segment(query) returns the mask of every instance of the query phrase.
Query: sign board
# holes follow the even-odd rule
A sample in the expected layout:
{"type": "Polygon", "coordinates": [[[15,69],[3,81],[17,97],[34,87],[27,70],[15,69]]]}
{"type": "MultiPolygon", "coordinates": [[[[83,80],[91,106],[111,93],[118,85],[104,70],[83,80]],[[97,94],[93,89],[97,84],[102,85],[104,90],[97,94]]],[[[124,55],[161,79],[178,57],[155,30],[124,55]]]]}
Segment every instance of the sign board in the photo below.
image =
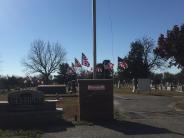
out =
{"type": "Polygon", "coordinates": [[[88,90],[91,91],[102,91],[106,90],[106,89],[105,85],[88,85],[88,90]]]}

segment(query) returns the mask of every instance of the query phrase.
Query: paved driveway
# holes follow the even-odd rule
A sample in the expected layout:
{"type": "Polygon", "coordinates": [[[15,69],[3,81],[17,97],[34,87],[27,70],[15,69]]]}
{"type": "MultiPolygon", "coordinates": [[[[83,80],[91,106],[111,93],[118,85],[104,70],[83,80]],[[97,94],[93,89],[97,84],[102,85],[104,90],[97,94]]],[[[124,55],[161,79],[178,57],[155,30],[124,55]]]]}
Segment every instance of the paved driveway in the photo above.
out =
{"type": "Polygon", "coordinates": [[[183,114],[183,112],[176,112],[175,107],[176,106],[174,106],[176,102],[182,100],[184,97],[180,96],[181,97],[173,97],[155,96],[143,96],[135,95],[131,96],[116,96],[114,97],[114,101],[115,109],[122,113],[129,114],[131,115],[125,117],[128,118],[135,119],[131,114],[143,115],[141,119],[148,118],[153,118],[162,117],[162,115],[164,115],[163,117],[170,117],[175,116],[177,117],[183,114]]]}
{"type": "Polygon", "coordinates": [[[117,137],[122,138],[126,137],[135,138],[177,138],[184,137],[184,112],[182,111],[179,112],[174,110],[173,106],[175,102],[184,98],[184,97],[176,97],[144,96],[114,96],[114,105],[117,117],[118,115],[121,120],[116,120],[111,122],[107,122],[99,124],[89,125],[80,125],[68,127],[63,126],[63,128],[60,127],[61,131],[57,128],[52,130],[59,130],[57,131],[52,131],[44,135],[44,137],[62,137],[85,138],[91,138],[96,137],[103,138],[110,137],[108,138],[117,137]]]}

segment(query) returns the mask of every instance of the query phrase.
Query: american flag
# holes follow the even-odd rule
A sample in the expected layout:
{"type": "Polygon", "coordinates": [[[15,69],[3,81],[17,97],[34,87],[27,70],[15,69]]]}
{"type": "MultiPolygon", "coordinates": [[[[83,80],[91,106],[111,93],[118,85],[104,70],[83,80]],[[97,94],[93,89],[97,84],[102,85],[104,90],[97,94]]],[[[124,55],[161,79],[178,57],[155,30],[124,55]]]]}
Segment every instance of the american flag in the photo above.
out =
{"type": "Polygon", "coordinates": [[[72,68],[76,67],[75,66],[73,62],[71,64],[72,68]]]}
{"type": "Polygon", "coordinates": [[[109,70],[113,70],[114,64],[110,63],[108,64],[109,66],[109,70]]]}
{"type": "Polygon", "coordinates": [[[104,68],[105,70],[109,70],[112,71],[113,70],[114,64],[113,64],[110,62],[106,63],[104,63],[104,68]]]}
{"type": "Polygon", "coordinates": [[[74,74],[75,73],[75,69],[74,71],[70,66],[67,70],[67,74],[74,74]]]}
{"type": "Polygon", "coordinates": [[[88,63],[88,58],[86,57],[84,53],[82,53],[82,65],[89,67],[90,65],[89,61],[88,63]]]}
{"type": "Polygon", "coordinates": [[[127,65],[126,61],[119,57],[118,58],[118,68],[123,69],[127,69],[128,67],[128,63],[127,65]]]}
{"type": "Polygon", "coordinates": [[[75,58],[75,67],[82,67],[79,61],[75,58]]]}
{"type": "Polygon", "coordinates": [[[71,66],[72,70],[76,71],[75,70],[75,66],[73,62],[72,61],[71,66]]]}

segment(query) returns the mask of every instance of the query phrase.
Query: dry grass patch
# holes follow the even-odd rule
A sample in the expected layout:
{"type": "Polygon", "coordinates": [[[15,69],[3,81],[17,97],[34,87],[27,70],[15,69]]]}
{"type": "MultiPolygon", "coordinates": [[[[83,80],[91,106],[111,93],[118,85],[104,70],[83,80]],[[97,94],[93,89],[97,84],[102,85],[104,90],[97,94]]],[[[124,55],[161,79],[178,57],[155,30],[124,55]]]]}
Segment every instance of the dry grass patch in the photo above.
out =
{"type": "Polygon", "coordinates": [[[65,97],[64,96],[63,101],[62,103],[57,105],[57,107],[62,107],[64,112],[64,119],[71,121],[77,121],[75,120],[79,118],[79,102],[78,97],[65,97]]]}
{"type": "Polygon", "coordinates": [[[169,91],[164,91],[154,90],[147,92],[142,92],[132,93],[132,88],[127,87],[123,87],[119,89],[118,88],[114,88],[114,94],[117,95],[125,96],[128,95],[144,95],[159,96],[184,96],[184,92],[182,93],[183,92],[169,91]]]}
{"type": "Polygon", "coordinates": [[[132,89],[128,87],[123,87],[121,88],[117,89],[119,88],[114,88],[114,94],[121,95],[125,95],[123,96],[128,95],[134,95],[134,93],[132,93],[132,89]]]}
{"type": "Polygon", "coordinates": [[[172,91],[160,91],[158,90],[154,91],[154,90],[150,92],[150,95],[157,96],[184,96],[184,93],[180,92],[172,91]]]}
{"type": "Polygon", "coordinates": [[[7,100],[7,95],[0,95],[0,101],[7,101],[8,99],[7,100]]]}

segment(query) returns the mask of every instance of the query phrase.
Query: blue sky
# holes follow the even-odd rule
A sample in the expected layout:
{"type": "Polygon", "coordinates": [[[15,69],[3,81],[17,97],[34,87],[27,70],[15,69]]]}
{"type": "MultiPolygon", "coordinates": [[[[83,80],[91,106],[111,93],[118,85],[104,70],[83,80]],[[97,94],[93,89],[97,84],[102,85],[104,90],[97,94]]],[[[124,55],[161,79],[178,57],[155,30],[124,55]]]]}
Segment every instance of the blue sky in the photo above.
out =
{"type": "MultiPolygon", "coordinates": [[[[75,57],[79,59],[81,58],[81,53],[83,52],[87,55],[92,65],[92,25],[91,0],[0,0],[0,61],[1,59],[0,68],[0,74],[5,75],[7,74],[24,75],[23,68],[21,61],[24,57],[26,57],[29,51],[31,42],[36,39],[40,39],[52,42],[60,42],[67,52],[67,56],[66,61],[71,63],[75,57]]],[[[97,62],[100,62],[104,59],[109,59],[115,63],[117,62],[117,56],[123,57],[127,55],[129,51],[129,46],[131,42],[144,36],[151,36],[156,42],[160,33],[166,33],[167,30],[172,28],[176,24],[180,25],[180,24],[184,23],[184,7],[183,9],[184,1],[182,0],[97,0],[97,62]],[[112,22],[112,32],[111,29],[111,20],[112,22]]],[[[171,69],[172,73],[176,71],[176,69],[171,69]]]]}

